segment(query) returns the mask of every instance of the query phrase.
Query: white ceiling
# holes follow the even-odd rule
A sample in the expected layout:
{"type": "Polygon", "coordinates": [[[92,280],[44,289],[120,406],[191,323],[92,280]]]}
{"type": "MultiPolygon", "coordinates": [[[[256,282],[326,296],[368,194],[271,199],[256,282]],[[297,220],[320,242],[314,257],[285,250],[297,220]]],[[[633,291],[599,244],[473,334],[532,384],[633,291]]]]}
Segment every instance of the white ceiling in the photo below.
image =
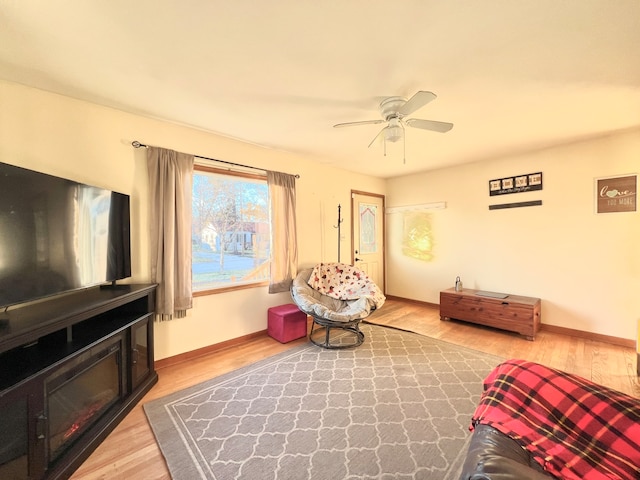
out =
{"type": "Polygon", "coordinates": [[[532,150],[640,126],[640,0],[398,0],[394,2],[374,0],[225,0],[0,0],[0,78],[139,114],[180,123],[271,148],[297,153],[309,159],[380,177],[389,177],[532,150]],[[333,123],[379,119],[378,103],[385,96],[410,96],[420,89],[434,92],[439,97],[410,117],[453,122],[453,130],[443,134],[409,128],[406,132],[406,160],[403,164],[402,143],[388,144],[385,158],[381,142],[366,148],[384,125],[367,125],[333,129],[333,123]]]}

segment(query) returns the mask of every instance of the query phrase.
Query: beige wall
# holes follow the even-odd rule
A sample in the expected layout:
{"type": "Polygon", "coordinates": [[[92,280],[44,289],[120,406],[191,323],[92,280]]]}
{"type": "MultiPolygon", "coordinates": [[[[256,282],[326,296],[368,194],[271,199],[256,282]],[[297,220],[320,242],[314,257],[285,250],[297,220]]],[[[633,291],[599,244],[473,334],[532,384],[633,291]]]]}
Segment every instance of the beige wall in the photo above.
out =
{"type": "MultiPolygon", "coordinates": [[[[434,259],[428,263],[402,255],[403,213],[387,214],[387,294],[439,303],[439,290],[450,287],[458,274],[467,287],[535,296],[543,299],[543,323],[634,340],[640,312],[640,213],[594,214],[594,177],[639,173],[640,131],[628,132],[531,153],[384,181],[332,168],[299,156],[257,147],[194,129],[127,113],[0,81],[0,161],[118,190],[132,195],[133,282],[149,282],[148,239],[147,185],[145,151],[131,148],[132,140],[202,155],[301,175],[298,184],[299,266],[309,266],[318,261],[335,261],[337,252],[335,223],[338,203],[343,204],[344,225],[350,225],[350,190],[387,194],[387,207],[445,201],[446,209],[427,211],[434,240],[434,259]],[[541,171],[544,176],[544,190],[491,199],[488,195],[488,179],[541,171]],[[543,206],[489,211],[488,204],[543,199],[543,206]]],[[[156,324],[156,359],[161,359],[265,329],[267,307],[290,301],[288,294],[269,295],[264,287],[194,299],[194,307],[185,319],[156,324]]],[[[348,232],[342,244],[343,257],[352,249],[348,232]]]]}
{"type": "Polygon", "coordinates": [[[404,212],[387,214],[388,255],[387,293],[428,302],[439,303],[439,291],[453,286],[456,275],[460,275],[465,287],[539,297],[542,301],[542,323],[634,340],[640,312],[640,212],[594,214],[594,178],[640,172],[640,129],[524,154],[389,180],[387,184],[387,207],[446,202],[443,210],[425,210],[434,241],[433,260],[428,262],[410,258],[402,253],[404,212]],[[543,171],[543,190],[489,198],[488,180],[543,171]],[[542,199],[543,206],[488,211],[489,204],[519,202],[542,199]]]}
{"type": "MultiPolygon", "coordinates": [[[[148,189],[145,150],[131,148],[132,140],[196,154],[301,175],[297,183],[297,204],[300,266],[310,266],[319,261],[335,261],[337,257],[336,219],[338,203],[349,206],[351,189],[384,194],[384,181],[325,166],[296,155],[258,147],[194,129],[155,120],[13,84],[0,82],[0,161],[127,193],[132,196],[132,232],[133,282],[149,282],[147,195],[148,189]]],[[[156,323],[156,359],[161,359],[265,329],[267,307],[290,302],[289,293],[269,295],[265,287],[194,298],[194,307],[185,319],[156,323]]],[[[351,248],[349,235],[345,235],[341,252],[349,252],[351,248]]],[[[345,225],[350,225],[349,208],[342,208],[345,225]]]]}

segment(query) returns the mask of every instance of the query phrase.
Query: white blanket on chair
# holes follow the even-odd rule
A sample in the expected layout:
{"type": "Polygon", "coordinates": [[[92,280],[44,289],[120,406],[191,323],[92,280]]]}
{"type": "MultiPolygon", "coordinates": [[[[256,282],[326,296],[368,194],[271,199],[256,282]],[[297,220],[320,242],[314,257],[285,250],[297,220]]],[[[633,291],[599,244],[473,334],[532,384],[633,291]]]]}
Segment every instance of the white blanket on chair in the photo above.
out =
{"type": "Polygon", "coordinates": [[[380,308],[384,303],[386,299],[379,287],[362,271],[350,265],[339,263],[320,263],[315,266],[308,281],[309,285],[316,290],[325,295],[341,300],[353,300],[363,298],[367,298],[374,308],[380,308]]]}

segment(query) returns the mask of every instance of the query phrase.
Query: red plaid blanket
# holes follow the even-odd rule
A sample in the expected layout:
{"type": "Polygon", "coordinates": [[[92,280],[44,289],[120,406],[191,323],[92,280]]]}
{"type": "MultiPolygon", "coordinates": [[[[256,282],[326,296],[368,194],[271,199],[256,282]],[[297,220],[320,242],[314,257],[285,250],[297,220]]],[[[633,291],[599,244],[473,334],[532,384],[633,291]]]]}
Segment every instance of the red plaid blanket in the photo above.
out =
{"type": "Polygon", "coordinates": [[[521,360],[509,360],[496,367],[484,381],[484,393],[473,416],[471,429],[478,424],[487,424],[512,438],[531,453],[547,472],[561,479],[582,480],[619,479],[640,479],[640,400],[606,387],[595,384],[580,377],[534,363],[521,360]]]}

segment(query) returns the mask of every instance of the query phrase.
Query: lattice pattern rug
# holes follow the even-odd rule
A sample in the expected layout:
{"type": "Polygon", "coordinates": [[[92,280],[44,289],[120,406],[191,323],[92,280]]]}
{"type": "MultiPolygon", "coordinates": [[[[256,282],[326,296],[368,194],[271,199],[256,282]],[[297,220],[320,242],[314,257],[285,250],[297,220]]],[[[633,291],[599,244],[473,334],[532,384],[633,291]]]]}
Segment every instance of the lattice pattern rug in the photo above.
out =
{"type": "Polygon", "coordinates": [[[310,343],[144,405],[145,411],[174,479],[318,480],[357,479],[456,479],[470,438],[468,427],[482,390],[482,380],[503,359],[416,334],[373,325],[361,325],[367,339],[361,347],[344,350],[325,350],[310,343]]]}

